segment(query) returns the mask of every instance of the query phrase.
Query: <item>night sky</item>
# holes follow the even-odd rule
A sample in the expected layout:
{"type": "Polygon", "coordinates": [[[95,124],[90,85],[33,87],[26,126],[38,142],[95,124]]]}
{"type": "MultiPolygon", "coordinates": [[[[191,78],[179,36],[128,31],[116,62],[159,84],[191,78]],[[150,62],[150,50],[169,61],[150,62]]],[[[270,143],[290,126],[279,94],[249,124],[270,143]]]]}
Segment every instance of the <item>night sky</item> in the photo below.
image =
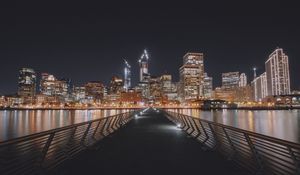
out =
{"type": "Polygon", "coordinates": [[[291,74],[292,89],[300,89],[299,75],[300,59],[300,15],[299,6],[285,1],[256,2],[252,1],[212,1],[206,2],[200,1],[182,1],[182,3],[168,2],[141,1],[137,2],[128,1],[105,3],[99,0],[94,2],[82,1],[78,2],[74,1],[67,2],[57,1],[13,2],[9,4],[1,4],[0,11],[0,58],[1,62],[0,75],[0,94],[8,94],[15,93],[17,89],[17,83],[18,69],[22,67],[31,67],[39,73],[48,72],[58,77],[71,78],[76,86],[92,80],[100,80],[107,84],[113,75],[122,76],[123,66],[123,58],[127,59],[133,68],[133,84],[137,84],[138,76],[138,59],[146,47],[150,55],[150,73],[155,76],[165,72],[172,74],[178,82],[178,70],[182,62],[182,56],[187,52],[203,52],[205,56],[205,71],[214,78],[214,87],[221,85],[221,72],[237,71],[244,72],[252,79],[252,67],[256,66],[260,75],[264,70],[264,63],[272,51],[277,47],[281,47],[289,57],[291,74]]]}

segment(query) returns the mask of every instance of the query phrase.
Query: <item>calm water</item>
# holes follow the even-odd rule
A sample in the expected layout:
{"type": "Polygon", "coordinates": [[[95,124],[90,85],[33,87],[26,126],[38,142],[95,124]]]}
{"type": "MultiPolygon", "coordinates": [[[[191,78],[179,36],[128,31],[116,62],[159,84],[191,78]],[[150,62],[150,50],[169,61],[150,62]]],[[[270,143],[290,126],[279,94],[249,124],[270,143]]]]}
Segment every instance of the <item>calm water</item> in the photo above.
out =
{"type": "Polygon", "coordinates": [[[263,111],[236,110],[227,110],[211,111],[189,110],[184,109],[179,112],[196,117],[232,126],[262,134],[267,135],[286,140],[300,143],[300,110],[285,110],[263,111]]]}
{"type": "MultiPolygon", "coordinates": [[[[208,111],[192,110],[181,110],[181,112],[190,115],[232,126],[267,135],[291,141],[300,143],[300,110],[266,111],[231,110],[208,111]]],[[[10,111],[0,111],[0,141],[7,140],[13,138],[30,134],[55,128],[86,121],[108,116],[116,114],[125,111],[115,110],[19,110],[10,111]]]]}
{"type": "Polygon", "coordinates": [[[48,130],[73,124],[91,120],[109,116],[119,113],[126,112],[121,110],[5,110],[0,112],[0,141],[6,140],[38,132],[48,130]]]}

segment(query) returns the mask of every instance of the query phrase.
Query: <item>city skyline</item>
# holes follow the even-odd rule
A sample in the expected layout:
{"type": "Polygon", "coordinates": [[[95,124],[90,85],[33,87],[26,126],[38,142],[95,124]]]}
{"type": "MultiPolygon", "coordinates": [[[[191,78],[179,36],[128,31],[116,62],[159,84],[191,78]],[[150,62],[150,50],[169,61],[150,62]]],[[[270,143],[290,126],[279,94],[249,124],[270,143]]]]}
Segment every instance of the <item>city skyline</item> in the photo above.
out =
{"type": "MultiPolygon", "coordinates": [[[[105,86],[109,86],[110,79],[116,76],[121,77],[125,80],[124,75],[124,68],[123,69],[123,71],[111,73],[113,75],[110,77],[108,77],[108,81],[99,79],[91,80],[87,79],[87,80],[82,82],[82,83],[75,82],[72,77],[67,77],[63,75],[61,76],[56,76],[62,79],[67,78],[71,80],[72,80],[73,85],[78,87],[79,86],[83,85],[88,82],[94,81],[98,81],[102,82],[105,86]]],[[[140,65],[136,65],[135,65],[131,68],[131,66],[127,61],[127,60],[122,59],[121,64],[123,60],[123,67],[128,67],[129,65],[130,69],[137,69],[139,69],[139,72],[130,76],[134,79],[141,79],[141,72],[140,65]],[[125,62],[125,66],[124,65],[125,62]]],[[[219,77],[216,77],[210,76],[214,79],[218,79],[219,83],[213,80],[213,88],[220,87],[222,86],[222,75],[228,73],[235,71],[237,70],[228,71],[220,73],[219,77]]],[[[155,76],[156,76],[164,74],[171,74],[173,78],[174,76],[176,81],[174,82],[179,82],[179,73],[175,74],[175,76],[169,72],[173,72],[170,70],[165,70],[166,71],[159,73],[161,74],[150,74],[148,75],[155,76]]],[[[243,73],[243,70],[241,72],[247,76],[247,80],[248,84],[252,84],[251,83],[254,79],[253,73],[253,69],[244,72],[249,72],[249,74],[247,73],[248,74],[243,73]]],[[[40,72],[36,71],[36,79],[40,81],[42,80],[42,74],[47,72],[43,71],[40,72]]],[[[261,66],[265,62],[263,62],[259,65],[255,66],[257,72],[257,67],[261,67],[258,71],[263,73],[265,68],[261,66]]],[[[205,63],[206,58],[204,61],[205,73],[210,72],[209,69],[205,63]]],[[[27,69],[27,68],[31,69],[36,70],[31,67],[20,67],[16,72],[21,69],[27,69]]],[[[138,84],[138,81],[134,81],[134,83],[130,83],[133,87],[138,84]]],[[[17,92],[17,91],[6,94],[3,93],[2,95],[6,95],[13,94],[17,92]]],[[[138,64],[140,64],[139,61],[142,58],[137,58],[138,62],[138,64]]],[[[147,69],[147,73],[150,69],[151,71],[151,66],[147,69]]],[[[37,86],[37,92],[39,92],[39,88],[37,86]]],[[[299,90],[291,88],[291,92],[293,90],[299,90]]],[[[55,73],[51,72],[51,74],[56,75],[55,73]]],[[[16,85],[13,89],[17,89],[16,85]]],[[[269,58],[268,58],[264,61],[266,62],[269,58]]],[[[151,60],[150,63],[146,63],[151,65],[151,60]]],[[[176,70],[178,71],[180,67],[176,70]]],[[[189,53],[193,53],[191,52],[186,52],[189,53]]],[[[146,51],[147,52],[145,49],[144,52],[146,51]]],[[[202,51],[201,54],[203,54],[202,51]]],[[[15,78],[18,79],[18,77],[15,78]]]]}
{"type": "MultiPolygon", "coordinates": [[[[297,80],[297,68],[300,64],[299,38],[298,32],[300,28],[297,22],[298,7],[284,1],[276,1],[272,3],[260,2],[258,7],[256,2],[247,3],[231,2],[216,4],[208,2],[197,3],[193,2],[181,4],[171,3],[152,3],[147,5],[128,3],[116,7],[110,3],[100,5],[94,4],[95,8],[74,2],[72,5],[61,3],[59,7],[54,4],[34,3],[17,3],[1,10],[5,17],[1,31],[2,40],[0,40],[0,57],[2,61],[0,72],[0,79],[2,83],[0,89],[0,94],[14,93],[16,90],[17,70],[22,67],[30,67],[39,72],[49,72],[58,76],[70,78],[79,85],[91,80],[100,80],[107,84],[114,75],[122,76],[123,68],[123,58],[127,59],[133,68],[131,72],[135,76],[139,71],[137,60],[144,48],[148,49],[151,58],[149,68],[152,75],[159,75],[166,71],[172,75],[175,81],[180,80],[177,69],[181,64],[182,56],[188,52],[200,52],[205,54],[205,69],[209,76],[213,78],[214,87],[221,86],[221,73],[226,72],[237,71],[246,73],[249,81],[253,79],[252,67],[258,67],[257,74],[259,75],[265,71],[262,63],[266,61],[270,53],[277,47],[283,48],[290,59],[291,81],[291,89],[300,89],[300,85],[297,80]],[[271,13],[278,10],[282,13],[271,13]],[[276,21],[282,22],[279,26],[276,21]]],[[[139,77],[133,76],[131,84],[138,84],[139,77]]]]}

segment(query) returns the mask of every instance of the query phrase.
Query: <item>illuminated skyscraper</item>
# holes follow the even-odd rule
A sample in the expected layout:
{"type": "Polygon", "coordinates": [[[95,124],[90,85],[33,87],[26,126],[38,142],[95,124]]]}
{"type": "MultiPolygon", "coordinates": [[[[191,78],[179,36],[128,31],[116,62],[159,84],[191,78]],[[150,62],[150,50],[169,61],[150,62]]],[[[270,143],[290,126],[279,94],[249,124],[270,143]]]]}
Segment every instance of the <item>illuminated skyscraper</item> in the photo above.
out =
{"type": "Polygon", "coordinates": [[[74,99],[77,101],[81,101],[81,100],[85,99],[86,95],[85,91],[86,93],[86,91],[85,87],[80,86],[78,87],[74,87],[73,92],[74,99]]]}
{"type": "Polygon", "coordinates": [[[239,87],[239,83],[240,79],[239,72],[230,72],[226,73],[222,73],[222,88],[226,90],[231,90],[236,88],[239,87]]]}
{"type": "Polygon", "coordinates": [[[239,81],[239,87],[243,87],[247,86],[247,77],[245,73],[241,73],[239,81]]]}
{"type": "Polygon", "coordinates": [[[93,102],[101,102],[99,101],[103,100],[104,96],[105,88],[103,84],[101,82],[97,81],[91,81],[85,84],[86,96],[87,98],[91,98],[95,101],[93,102]]]}
{"type": "Polygon", "coordinates": [[[253,99],[256,101],[262,101],[267,95],[267,79],[266,72],[264,72],[264,73],[254,79],[251,84],[253,91],[252,89],[253,95],[253,99]]]}
{"type": "Polygon", "coordinates": [[[147,50],[145,49],[140,59],[139,58],[140,74],[140,82],[141,82],[145,81],[144,76],[145,78],[145,75],[149,74],[148,70],[148,66],[149,56],[147,50]]]}
{"type": "Polygon", "coordinates": [[[63,79],[59,80],[53,75],[46,73],[42,73],[41,76],[40,86],[40,90],[43,95],[52,96],[60,96],[66,98],[70,92],[70,80],[68,79],[63,79]]]}
{"type": "Polygon", "coordinates": [[[36,74],[34,70],[30,68],[23,68],[19,70],[18,85],[18,95],[22,96],[23,97],[31,97],[35,96],[36,90],[36,74]]]}
{"type": "Polygon", "coordinates": [[[186,53],[183,58],[183,64],[180,68],[180,85],[179,93],[181,100],[191,100],[198,99],[202,97],[203,97],[204,74],[204,60],[203,53],[186,53]]]}
{"type": "Polygon", "coordinates": [[[204,95],[205,98],[210,98],[212,97],[213,83],[213,79],[212,77],[208,77],[207,73],[205,73],[204,76],[204,83],[203,87],[204,95]]]}
{"type": "Polygon", "coordinates": [[[112,77],[109,88],[109,94],[117,94],[121,93],[122,90],[124,86],[123,81],[121,78],[115,76],[113,77],[112,77]]]}
{"type": "Polygon", "coordinates": [[[127,92],[128,90],[131,86],[131,67],[127,61],[125,60],[124,59],[125,64],[124,73],[124,88],[127,92]]]}
{"type": "Polygon", "coordinates": [[[268,88],[267,94],[270,95],[285,95],[290,94],[290,85],[289,64],[288,57],[283,51],[283,49],[279,48],[277,48],[269,57],[269,58],[265,63],[267,82],[267,90],[268,88]]]}
{"type": "Polygon", "coordinates": [[[164,74],[160,77],[161,89],[162,93],[166,98],[167,96],[168,100],[176,100],[178,97],[177,91],[177,87],[175,83],[172,82],[172,76],[168,74],[164,74]]]}

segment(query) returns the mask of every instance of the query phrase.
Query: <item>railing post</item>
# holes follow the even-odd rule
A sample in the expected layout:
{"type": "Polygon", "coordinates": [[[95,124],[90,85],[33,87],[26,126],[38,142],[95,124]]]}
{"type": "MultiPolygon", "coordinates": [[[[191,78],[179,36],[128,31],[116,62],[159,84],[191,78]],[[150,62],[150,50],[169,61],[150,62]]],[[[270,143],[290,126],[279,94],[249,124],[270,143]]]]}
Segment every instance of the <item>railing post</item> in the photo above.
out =
{"type": "Polygon", "coordinates": [[[250,138],[248,134],[244,133],[244,135],[249,146],[252,152],[253,156],[254,156],[257,163],[259,167],[258,168],[258,172],[257,170],[256,174],[263,174],[263,164],[258,152],[255,147],[255,146],[250,138]]]}
{"type": "Polygon", "coordinates": [[[203,125],[201,120],[199,120],[200,124],[201,127],[203,131],[206,138],[203,140],[203,144],[204,144],[208,141],[209,137],[209,136],[206,131],[204,126],[203,125]]]}
{"type": "Polygon", "coordinates": [[[52,142],[55,135],[55,132],[54,132],[50,134],[44,147],[41,154],[41,157],[38,163],[41,168],[44,161],[50,146],[51,146],[51,142],[52,142]]]}
{"type": "Polygon", "coordinates": [[[111,125],[112,117],[111,118],[110,116],[109,121],[106,128],[105,129],[109,134],[108,135],[112,133],[109,131],[111,125]]]}
{"type": "Polygon", "coordinates": [[[213,148],[211,149],[217,149],[219,144],[218,138],[213,127],[212,128],[211,123],[208,123],[208,125],[211,131],[214,138],[215,144],[213,148]]]}
{"type": "Polygon", "coordinates": [[[230,160],[233,158],[236,152],[236,150],[232,141],[230,138],[230,137],[227,132],[225,128],[223,126],[223,131],[230,145],[233,152],[233,153],[230,154],[228,158],[230,160]]]}
{"type": "Polygon", "coordinates": [[[81,140],[80,143],[85,146],[87,145],[84,145],[84,141],[87,135],[92,124],[92,123],[91,121],[88,125],[88,126],[85,132],[84,131],[84,135],[83,135],[81,140]]]}
{"type": "Polygon", "coordinates": [[[193,119],[193,122],[195,126],[198,133],[195,137],[196,138],[198,138],[201,134],[201,132],[196,123],[196,120],[193,119]]]}
{"type": "Polygon", "coordinates": [[[102,120],[99,120],[99,121],[94,131],[92,136],[94,137],[99,127],[102,120]]]}
{"type": "Polygon", "coordinates": [[[67,142],[66,143],[66,144],[63,149],[64,154],[66,155],[69,160],[71,156],[70,156],[68,151],[67,148],[68,146],[71,142],[74,137],[74,136],[76,132],[77,127],[73,127],[75,128],[72,128],[72,131],[70,136],[67,142]]]}
{"type": "Polygon", "coordinates": [[[107,124],[108,118],[103,119],[105,120],[105,121],[100,131],[100,136],[101,134],[104,138],[105,136],[103,132],[107,124]]]}
{"type": "Polygon", "coordinates": [[[297,161],[297,158],[294,152],[291,147],[287,146],[287,148],[292,158],[296,168],[297,172],[298,175],[300,175],[300,164],[298,159],[297,161]]]}

